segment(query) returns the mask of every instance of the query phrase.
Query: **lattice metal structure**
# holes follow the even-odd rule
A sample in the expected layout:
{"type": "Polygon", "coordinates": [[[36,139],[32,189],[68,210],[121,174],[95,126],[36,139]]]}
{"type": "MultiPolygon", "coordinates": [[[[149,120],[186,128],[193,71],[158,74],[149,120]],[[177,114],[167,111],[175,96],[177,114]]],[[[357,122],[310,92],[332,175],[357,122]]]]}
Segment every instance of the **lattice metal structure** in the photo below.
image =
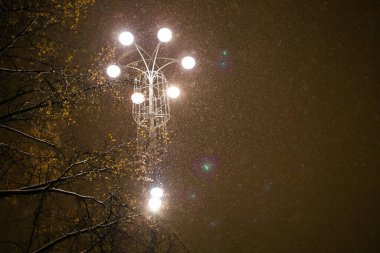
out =
{"type": "Polygon", "coordinates": [[[170,117],[170,109],[169,100],[167,94],[168,84],[167,80],[162,71],[162,69],[169,65],[178,61],[175,59],[164,57],[160,57],[158,56],[160,45],[159,43],[152,54],[148,54],[145,50],[136,44],[134,44],[140,56],[141,60],[135,61],[123,66],[123,67],[135,70],[138,73],[134,79],[134,93],[141,93],[144,98],[142,103],[133,103],[132,111],[134,120],[138,125],[138,127],[144,128],[148,130],[149,139],[153,140],[156,136],[157,128],[164,128],[170,117]]]}
{"type": "Polygon", "coordinates": [[[137,92],[143,94],[146,99],[142,103],[138,104],[133,103],[133,117],[136,123],[141,127],[150,129],[150,131],[154,131],[154,129],[164,126],[170,118],[170,110],[169,101],[167,96],[166,91],[168,87],[167,81],[165,77],[162,72],[157,71],[153,72],[151,76],[146,71],[139,74],[134,80],[134,93],[137,92]]]}

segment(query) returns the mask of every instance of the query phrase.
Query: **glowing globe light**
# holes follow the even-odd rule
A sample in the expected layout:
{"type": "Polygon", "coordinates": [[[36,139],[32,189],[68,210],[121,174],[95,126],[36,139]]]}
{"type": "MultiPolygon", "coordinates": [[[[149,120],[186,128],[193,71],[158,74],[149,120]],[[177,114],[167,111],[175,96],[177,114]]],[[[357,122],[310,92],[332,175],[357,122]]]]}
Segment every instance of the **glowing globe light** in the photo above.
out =
{"type": "Polygon", "coordinates": [[[152,197],[155,198],[161,198],[163,195],[163,189],[158,187],[156,187],[150,190],[152,191],[150,192],[152,197]]]}
{"type": "Polygon", "coordinates": [[[144,102],[145,100],[145,98],[143,94],[139,92],[136,92],[132,94],[131,99],[134,104],[140,104],[144,102]]]}
{"type": "Polygon", "coordinates": [[[162,28],[158,31],[157,36],[160,41],[165,43],[170,41],[172,38],[172,33],[170,29],[166,28],[162,28]]]}
{"type": "Polygon", "coordinates": [[[167,89],[167,94],[170,98],[174,99],[178,97],[180,95],[180,91],[178,87],[174,86],[172,86],[167,89]]]}
{"type": "Polygon", "coordinates": [[[150,211],[155,212],[159,211],[161,207],[162,203],[161,199],[152,197],[149,201],[148,204],[150,211]]]}
{"type": "Polygon", "coordinates": [[[194,58],[190,56],[187,56],[183,58],[181,63],[183,68],[187,69],[191,69],[194,68],[194,67],[196,63],[194,58]]]}
{"type": "Polygon", "coordinates": [[[120,68],[116,65],[110,65],[107,69],[106,71],[108,76],[111,76],[109,77],[115,78],[119,76],[121,72],[120,68]]]}
{"type": "Polygon", "coordinates": [[[122,32],[119,36],[119,42],[123,45],[127,46],[132,45],[132,44],[134,41],[134,37],[132,33],[128,32],[122,32]]]}

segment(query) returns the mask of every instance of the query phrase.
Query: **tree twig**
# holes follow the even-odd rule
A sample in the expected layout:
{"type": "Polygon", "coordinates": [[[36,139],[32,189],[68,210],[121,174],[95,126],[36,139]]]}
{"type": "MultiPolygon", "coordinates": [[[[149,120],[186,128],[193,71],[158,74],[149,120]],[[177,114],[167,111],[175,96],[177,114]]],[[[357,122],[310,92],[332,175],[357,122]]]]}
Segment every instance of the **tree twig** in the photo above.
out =
{"type": "Polygon", "coordinates": [[[0,124],[0,128],[3,128],[17,133],[25,137],[36,141],[50,146],[53,147],[55,147],[55,144],[51,143],[51,142],[38,138],[25,133],[17,129],[9,127],[9,126],[4,125],[0,124]]]}

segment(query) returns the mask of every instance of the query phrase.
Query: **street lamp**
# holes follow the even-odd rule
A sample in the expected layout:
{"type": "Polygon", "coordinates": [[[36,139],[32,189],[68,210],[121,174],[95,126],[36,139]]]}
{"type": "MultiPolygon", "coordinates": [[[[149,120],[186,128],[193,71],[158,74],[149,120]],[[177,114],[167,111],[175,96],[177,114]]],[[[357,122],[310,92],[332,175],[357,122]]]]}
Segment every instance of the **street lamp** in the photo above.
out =
{"type": "Polygon", "coordinates": [[[151,197],[148,202],[149,208],[152,212],[157,212],[160,210],[162,203],[161,199],[163,196],[163,189],[159,187],[155,187],[150,191],[151,197]]]}
{"type": "Polygon", "coordinates": [[[162,203],[161,199],[159,198],[150,198],[148,203],[150,211],[154,212],[154,213],[159,211],[161,207],[162,203]]]}
{"type": "Polygon", "coordinates": [[[163,189],[159,187],[153,187],[155,188],[151,189],[151,193],[150,191],[152,197],[156,198],[160,198],[163,197],[163,189]]]}
{"type": "Polygon", "coordinates": [[[168,88],[167,91],[167,96],[168,94],[169,98],[173,98],[173,99],[177,98],[180,94],[180,90],[179,88],[175,86],[172,86],[168,88]]]}
{"type": "Polygon", "coordinates": [[[187,56],[183,58],[181,63],[183,67],[184,68],[188,70],[194,68],[194,67],[196,63],[194,58],[190,56],[187,56]]]}
{"type": "Polygon", "coordinates": [[[143,94],[139,92],[136,92],[132,94],[131,99],[134,104],[140,104],[144,102],[145,100],[145,98],[143,94]]]}
{"type": "MultiPolygon", "coordinates": [[[[140,133],[139,129],[145,129],[148,137],[147,152],[148,168],[153,170],[157,170],[157,154],[156,149],[157,143],[157,139],[163,139],[156,135],[163,132],[170,117],[170,111],[169,98],[177,98],[180,94],[180,89],[175,86],[168,87],[168,83],[166,78],[162,71],[165,68],[174,63],[180,63],[185,70],[189,70],[194,68],[196,64],[195,59],[190,56],[184,57],[181,61],[171,58],[159,56],[159,50],[162,43],[167,43],[172,40],[173,35],[171,30],[167,28],[162,28],[157,32],[158,43],[154,50],[151,54],[135,43],[135,38],[131,32],[127,31],[121,33],[118,38],[120,43],[124,46],[134,46],[138,53],[141,59],[122,65],[122,68],[131,70],[134,74],[133,87],[133,94],[131,95],[133,120],[138,124],[138,133],[140,133]]],[[[158,211],[161,206],[161,196],[156,195],[158,190],[155,187],[152,191],[152,197],[149,201],[149,208],[154,212],[158,211]]],[[[116,65],[112,65],[107,68],[108,77],[115,78],[121,74],[121,69],[116,65]]]]}
{"type": "Polygon", "coordinates": [[[166,28],[162,28],[158,31],[157,35],[158,39],[162,42],[166,43],[170,41],[172,37],[172,33],[170,29],[166,28]]]}
{"type": "MultiPolygon", "coordinates": [[[[159,42],[152,54],[147,53],[143,48],[136,44],[132,33],[127,31],[123,32],[119,35],[119,41],[122,45],[127,46],[134,45],[140,57],[140,60],[134,61],[122,66],[125,69],[130,69],[136,72],[134,80],[134,92],[131,97],[133,104],[133,117],[138,126],[148,129],[150,138],[154,136],[157,128],[164,127],[170,117],[170,110],[168,98],[175,98],[180,95],[180,91],[178,87],[172,87],[168,88],[167,80],[162,71],[166,67],[174,63],[179,63],[177,59],[159,56],[159,51],[161,43],[168,43],[172,38],[172,31],[167,28],[161,28],[157,34],[159,42]]],[[[181,64],[184,69],[188,70],[194,68],[196,63],[194,57],[187,56],[182,59],[181,64]]],[[[116,65],[112,65],[107,68],[107,74],[112,78],[118,77],[121,73],[120,67],[116,65]]]]}
{"type": "Polygon", "coordinates": [[[112,77],[110,78],[115,78],[119,76],[121,72],[120,68],[116,65],[111,65],[107,68],[106,72],[107,71],[108,76],[112,77]]]}
{"type": "Polygon", "coordinates": [[[127,32],[124,32],[120,33],[119,38],[119,42],[123,45],[127,46],[132,45],[134,41],[134,37],[132,33],[125,31],[127,32]]]}

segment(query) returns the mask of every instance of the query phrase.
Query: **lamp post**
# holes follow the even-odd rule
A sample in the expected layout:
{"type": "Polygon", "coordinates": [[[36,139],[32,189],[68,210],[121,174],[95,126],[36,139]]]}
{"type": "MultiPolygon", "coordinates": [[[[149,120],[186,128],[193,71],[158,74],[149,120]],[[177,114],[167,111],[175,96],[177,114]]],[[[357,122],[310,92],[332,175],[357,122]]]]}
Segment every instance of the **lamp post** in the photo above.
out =
{"type": "MultiPolygon", "coordinates": [[[[194,58],[190,56],[185,56],[181,61],[176,59],[165,57],[161,57],[159,54],[160,47],[164,44],[168,43],[172,38],[172,31],[167,28],[162,28],[157,32],[157,37],[159,41],[152,53],[150,54],[135,42],[133,34],[127,31],[123,32],[119,35],[119,42],[124,46],[134,46],[138,53],[140,59],[135,61],[130,62],[119,67],[118,65],[110,65],[107,69],[107,73],[110,78],[116,78],[120,76],[121,72],[121,67],[126,70],[128,69],[134,72],[133,91],[131,98],[133,105],[132,110],[133,118],[138,126],[138,138],[140,128],[148,134],[146,149],[148,161],[148,170],[155,170],[158,165],[154,163],[157,159],[155,152],[157,143],[157,133],[161,133],[160,129],[166,129],[166,124],[170,118],[170,109],[169,98],[174,99],[180,95],[180,91],[178,87],[174,86],[169,87],[168,82],[162,71],[165,68],[175,63],[180,63],[185,70],[193,69],[196,63],[194,58]]],[[[161,196],[157,199],[152,192],[152,197],[149,203],[150,208],[154,212],[158,210],[161,205],[161,196]]]]}

